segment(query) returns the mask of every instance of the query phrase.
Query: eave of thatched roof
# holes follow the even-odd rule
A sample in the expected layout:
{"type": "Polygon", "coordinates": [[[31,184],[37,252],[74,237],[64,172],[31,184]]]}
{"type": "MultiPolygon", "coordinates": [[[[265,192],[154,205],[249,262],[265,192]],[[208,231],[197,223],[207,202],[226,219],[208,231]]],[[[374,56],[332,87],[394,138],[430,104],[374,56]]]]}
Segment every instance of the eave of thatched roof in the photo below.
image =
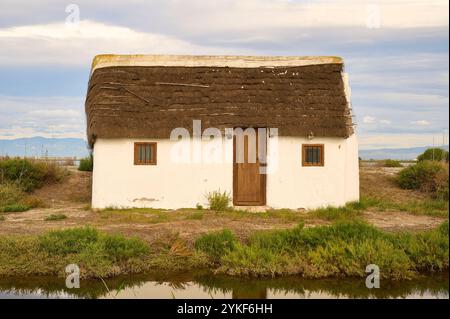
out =
{"type": "Polygon", "coordinates": [[[336,57],[253,57],[231,56],[151,56],[135,55],[129,56],[104,55],[94,58],[86,102],[88,139],[91,146],[97,138],[168,138],[173,128],[180,127],[191,129],[193,120],[202,120],[203,127],[278,127],[280,135],[293,136],[305,136],[312,132],[316,136],[347,137],[353,133],[353,126],[342,75],[343,63],[341,59],[336,57]]]}

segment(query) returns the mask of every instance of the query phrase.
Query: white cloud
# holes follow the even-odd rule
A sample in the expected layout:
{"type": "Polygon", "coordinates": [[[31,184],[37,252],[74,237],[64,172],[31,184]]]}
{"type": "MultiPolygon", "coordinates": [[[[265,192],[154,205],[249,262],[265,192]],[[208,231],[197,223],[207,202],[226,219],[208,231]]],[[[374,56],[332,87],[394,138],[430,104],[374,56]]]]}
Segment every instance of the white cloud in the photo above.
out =
{"type": "Polygon", "coordinates": [[[89,21],[81,21],[77,28],[66,27],[64,23],[57,23],[42,25],[35,25],[5,28],[0,30],[0,47],[8,49],[7,54],[0,55],[0,65],[12,65],[16,64],[27,65],[47,64],[82,65],[89,65],[95,55],[104,53],[119,54],[220,54],[232,52],[231,48],[226,50],[200,46],[173,37],[157,34],[140,32],[124,27],[115,26],[89,21]]]}
{"type": "Polygon", "coordinates": [[[379,121],[380,124],[389,125],[393,123],[389,120],[388,120],[383,119],[379,121]]]}
{"type": "Polygon", "coordinates": [[[83,108],[84,101],[84,97],[26,97],[0,96],[0,138],[9,139],[13,138],[39,136],[48,137],[74,137],[85,138],[86,131],[85,122],[85,116],[83,108]]]}
{"type": "Polygon", "coordinates": [[[379,7],[381,27],[392,28],[410,28],[444,26],[448,26],[448,2],[444,0],[419,1],[413,0],[398,0],[394,1],[384,0],[369,2],[357,0],[350,0],[304,1],[294,2],[266,0],[231,0],[209,2],[207,5],[204,0],[191,0],[189,6],[180,6],[176,8],[182,1],[175,1],[167,7],[177,16],[179,22],[184,21],[187,29],[193,32],[198,33],[205,29],[219,32],[235,30],[265,30],[285,28],[318,27],[366,27],[370,12],[369,4],[379,7]]]}
{"type": "Polygon", "coordinates": [[[375,123],[376,119],[375,117],[369,116],[364,116],[363,121],[363,123],[367,124],[371,124],[375,123]]]}
{"type": "Polygon", "coordinates": [[[417,120],[419,121],[414,121],[410,123],[413,124],[421,126],[426,126],[431,125],[431,122],[430,122],[426,120],[417,120]]]}
{"type": "MultiPolygon", "coordinates": [[[[448,0],[375,0],[371,1],[351,0],[306,0],[298,1],[276,0],[217,0],[213,1],[195,0],[131,0],[127,2],[120,0],[100,1],[78,0],[74,2],[79,6],[81,18],[85,16],[108,19],[108,23],[120,22],[127,25],[139,24],[143,26],[164,26],[170,30],[187,31],[198,35],[207,32],[223,32],[235,30],[243,31],[256,30],[262,31],[285,28],[314,27],[333,27],[350,26],[365,27],[368,19],[367,6],[374,5],[379,7],[381,22],[381,27],[409,28],[441,26],[448,26],[448,0]]],[[[59,0],[46,0],[44,5],[41,1],[17,0],[2,0],[3,5],[0,15],[0,21],[10,21],[15,15],[19,20],[34,21],[63,21],[67,15],[64,11],[66,5],[71,2],[63,3],[59,0]]]]}

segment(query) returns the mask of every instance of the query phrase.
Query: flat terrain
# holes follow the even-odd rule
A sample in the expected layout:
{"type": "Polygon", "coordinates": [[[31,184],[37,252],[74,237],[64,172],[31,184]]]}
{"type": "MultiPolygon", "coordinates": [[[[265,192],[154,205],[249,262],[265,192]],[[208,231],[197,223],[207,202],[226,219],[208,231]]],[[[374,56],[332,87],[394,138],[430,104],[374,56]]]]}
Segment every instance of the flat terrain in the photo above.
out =
{"type": "MultiPolygon", "coordinates": [[[[120,233],[125,235],[138,236],[149,242],[167,241],[168,238],[180,237],[190,242],[205,232],[229,228],[240,238],[245,239],[248,234],[256,230],[262,230],[291,228],[303,221],[306,227],[329,224],[333,221],[313,212],[306,211],[272,210],[265,213],[254,213],[242,211],[216,212],[207,210],[185,209],[176,210],[140,209],[92,211],[90,208],[91,174],[70,168],[70,174],[63,183],[45,186],[33,194],[43,199],[48,207],[34,209],[24,212],[4,214],[5,219],[0,222],[0,235],[19,234],[17,235],[38,234],[48,230],[81,226],[94,226],[99,229],[111,233],[120,233]],[[68,218],[54,221],[44,220],[52,214],[64,214],[68,218]]],[[[396,186],[393,177],[399,168],[361,167],[361,198],[376,199],[379,203],[361,211],[354,217],[365,220],[377,227],[388,231],[411,230],[415,231],[434,228],[448,219],[448,202],[435,204],[426,194],[415,191],[403,190],[396,186]]]]}

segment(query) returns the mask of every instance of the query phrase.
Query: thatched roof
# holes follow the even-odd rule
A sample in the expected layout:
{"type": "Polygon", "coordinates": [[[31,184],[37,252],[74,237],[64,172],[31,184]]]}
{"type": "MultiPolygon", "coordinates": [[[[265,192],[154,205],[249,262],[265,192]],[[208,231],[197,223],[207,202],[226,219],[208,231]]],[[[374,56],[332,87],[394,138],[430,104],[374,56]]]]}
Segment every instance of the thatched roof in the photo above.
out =
{"type": "Polygon", "coordinates": [[[182,126],[192,131],[192,120],[201,120],[203,129],[207,127],[277,127],[280,135],[289,136],[307,136],[311,131],[315,136],[338,137],[346,138],[353,133],[353,126],[342,75],[344,62],[338,57],[266,57],[198,56],[116,56],[106,55],[96,57],[93,62],[86,101],[87,127],[89,144],[93,145],[96,138],[169,138],[172,129],[182,126]]]}

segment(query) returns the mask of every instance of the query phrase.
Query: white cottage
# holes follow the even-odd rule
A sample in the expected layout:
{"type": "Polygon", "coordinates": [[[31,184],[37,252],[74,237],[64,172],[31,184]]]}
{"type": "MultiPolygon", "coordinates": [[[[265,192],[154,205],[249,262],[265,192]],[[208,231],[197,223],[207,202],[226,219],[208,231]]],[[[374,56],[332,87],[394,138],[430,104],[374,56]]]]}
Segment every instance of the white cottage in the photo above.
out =
{"type": "Polygon", "coordinates": [[[117,55],[102,55],[94,57],[86,101],[87,128],[88,140],[94,155],[92,198],[92,208],[119,207],[149,207],[173,209],[206,205],[206,193],[217,190],[226,191],[232,196],[234,206],[265,206],[275,208],[314,208],[331,205],[338,206],[359,199],[358,145],[352,120],[348,83],[342,59],[335,57],[191,56],[117,55]],[[255,148],[255,157],[249,150],[255,148]]]}

